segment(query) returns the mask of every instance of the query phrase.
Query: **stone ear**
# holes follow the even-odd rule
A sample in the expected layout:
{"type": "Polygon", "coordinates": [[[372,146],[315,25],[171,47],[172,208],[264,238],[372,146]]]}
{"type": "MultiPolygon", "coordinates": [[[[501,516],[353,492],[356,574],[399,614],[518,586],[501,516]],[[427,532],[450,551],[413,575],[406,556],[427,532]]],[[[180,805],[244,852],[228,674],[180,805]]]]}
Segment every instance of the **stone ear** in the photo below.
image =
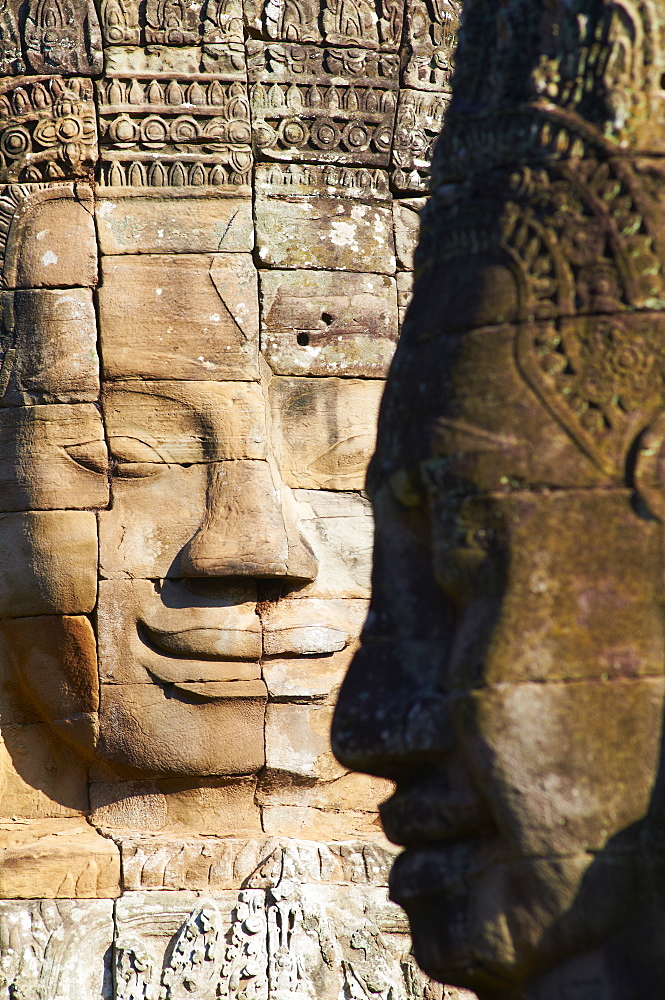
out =
{"type": "Polygon", "coordinates": [[[661,411],[652,421],[638,440],[634,468],[634,484],[637,492],[652,515],[665,523],[665,411],[661,411]]]}

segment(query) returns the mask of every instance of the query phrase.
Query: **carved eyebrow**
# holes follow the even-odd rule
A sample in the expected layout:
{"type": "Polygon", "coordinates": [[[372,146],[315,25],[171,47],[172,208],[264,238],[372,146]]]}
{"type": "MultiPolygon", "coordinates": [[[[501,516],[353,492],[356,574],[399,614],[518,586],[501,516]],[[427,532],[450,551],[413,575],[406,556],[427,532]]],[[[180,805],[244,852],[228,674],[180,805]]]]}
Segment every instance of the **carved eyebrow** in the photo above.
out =
{"type": "Polygon", "coordinates": [[[446,417],[437,417],[434,423],[434,436],[436,441],[440,431],[450,430],[454,432],[456,436],[468,439],[469,444],[474,444],[483,450],[503,451],[509,449],[517,449],[525,447],[525,442],[521,439],[511,435],[496,433],[465,421],[446,417]]]}

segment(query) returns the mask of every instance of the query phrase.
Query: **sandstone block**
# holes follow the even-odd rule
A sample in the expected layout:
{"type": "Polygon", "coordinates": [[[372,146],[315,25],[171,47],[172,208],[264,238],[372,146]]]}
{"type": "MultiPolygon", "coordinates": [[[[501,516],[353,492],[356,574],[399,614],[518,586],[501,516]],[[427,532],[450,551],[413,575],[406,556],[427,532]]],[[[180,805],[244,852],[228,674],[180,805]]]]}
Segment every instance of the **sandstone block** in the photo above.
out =
{"type": "Polygon", "coordinates": [[[266,429],[265,400],[259,383],[240,382],[158,381],[142,382],[134,380],[106,384],[103,399],[104,420],[113,458],[122,474],[123,466],[128,474],[133,463],[186,464],[212,462],[228,459],[263,459],[266,453],[266,429]]]}
{"type": "Polygon", "coordinates": [[[0,408],[0,511],[103,507],[108,503],[109,495],[105,469],[106,448],[102,422],[97,409],[92,403],[58,404],[0,408]]]}
{"type": "Polygon", "coordinates": [[[2,403],[65,402],[96,400],[99,395],[99,361],[97,351],[97,325],[91,289],[71,289],[63,290],[25,290],[4,295],[4,329],[12,332],[16,346],[8,388],[2,403]]]}
{"type": "Polygon", "coordinates": [[[384,383],[377,380],[347,380],[336,378],[321,379],[277,377],[271,380],[269,390],[272,418],[272,439],[274,451],[285,482],[292,487],[336,490],[363,489],[367,465],[374,448],[378,410],[384,383]]]}
{"type": "MultiPolygon", "coordinates": [[[[340,772],[333,777],[325,778],[320,772],[315,779],[311,773],[307,780],[305,775],[286,771],[268,771],[260,779],[257,794],[257,800],[262,808],[286,807],[304,809],[314,809],[327,812],[376,814],[380,803],[389,797],[394,790],[393,784],[387,780],[353,772],[340,772]]],[[[300,732],[300,727],[296,725],[296,731],[300,732]]],[[[312,767],[318,769],[316,763],[312,767]]]]}
{"type": "Polygon", "coordinates": [[[407,309],[412,297],[413,289],[413,272],[398,272],[396,279],[397,286],[398,308],[399,324],[401,329],[405,319],[407,309]]]}
{"type": "Polygon", "coordinates": [[[121,75],[142,74],[159,76],[199,74],[201,60],[201,50],[199,46],[190,46],[152,45],[145,47],[134,45],[109,45],[104,52],[106,76],[121,75]]]}
{"type": "Polygon", "coordinates": [[[357,647],[355,643],[338,652],[321,656],[309,656],[301,658],[296,661],[291,657],[266,659],[262,665],[262,675],[266,683],[270,697],[280,699],[307,699],[320,700],[334,697],[344,677],[357,647]]]}
{"type": "Polygon", "coordinates": [[[0,623],[0,632],[8,647],[15,678],[23,699],[30,704],[44,721],[64,720],[69,717],[97,712],[99,702],[98,692],[97,645],[92,627],[87,617],[45,616],[5,620],[0,623]]]}
{"type": "Polygon", "coordinates": [[[161,254],[166,253],[204,254],[219,252],[252,252],[254,244],[254,237],[251,199],[220,197],[211,192],[199,196],[186,192],[170,193],[167,203],[162,196],[111,194],[107,188],[97,201],[96,210],[100,249],[105,256],[129,253],[161,254]]]}
{"type": "Polygon", "coordinates": [[[261,278],[262,318],[261,343],[262,351],[273,371],[281,375],[329,375],[375,377],[384,377],[393,354],[398,333],[396,288],[394,279],[380,275],[311,271],[262,271],[261,278]]]}
{"type": "Polygon", "coordinates": [[[194,465],[189,468],[177,466],[164,467],[154,464],[143,471],[141,478],[119,478],[114,483],[114,501],[112,509],[99,513],[100,573],[102,577],[155,579],[180,575],[180,551],[198,530],[205,514],[208,475],[206,465],[194,465]]]}
{"type": "Polygon", "coordinates": [[[0,206],[9,217],[10,226],[4,254],[3,274],[5,286],[9,289],[96,287],[98,277],[97,263],[98,255],[94,220],[92,191],[86,184],[57,184],[44,188],[30,185],[4,188],[0,206]]]}
{"type": "Polygon", "coordinates": [[[377,813],[347,810],[342,813],[334,810],[328,810],[296,805],[263,806],[262,812],[263,828],[266,833],[278,836],[288,836],[315,840],[324,839],[341,839],[356,836],[365,838],[382,834],[380,823],[377,813]]]}
{"type": "Polygon", "coordinates": [[[188,782],[176,779],[92,782],[90,788],[91,820],[96,826],[111,830],[143,830],[152,839],[159,832],[170,838],[161,850],[136,851],[126,846],[126,835],[122,836],[123,882],[125,889],[140,888],[209,888],[211,855],[204,850],[198,862],[178,876],[183,845],[179,837],[196,835],[227,837],[231,834],[255,836],[261,832],[259,809],[255,802],[256,778],[249,777],[188,782]],[[207,865],[206,878],[203,877],[202,864],[207,865]]]}
{"type": "Polygon", "coordinates": [[[3,932],[0,954],[4,976],[11,992],[18,996],[48,996],[70,1000],[112,1000],[111,959],[114,930],[113,904],[110,899],[53,900],[43,899],[32,902],[13,900],[0,900],[0,922],[3,932]]]}
{"type": "Polygon", "coordinates": [[[393,212],[397,261],[398,268],[408,271],[413,271],[413,255],[418,242],[420,229],[420,213],[426,202],[425,198],[405,198],[393,201],[393,212]]]}
{"type": "Polygon", "coordinates": [[[284,878],[304,884],[323,884],[387,887],[389,870],[397,852],[386,841],[374,836],[371,841],[321,842],[262,836],[246,837],[179,837],[173,834],[149,835],[138,832],[133,836],[127,833],[120,838],[123,885],[126,891],[149,889],[193,890],[214,892],[227,889],[277,889],[284,878]]]}
{"type": "Polygon", "coordinates": [[[100,330],[105,377],[116,379],[141,376],[150,378],[208,380],[224,379],[245,380],[257,377],[258,322],[258,297],[256,271],[250,255],[152,254],[138,256],[122,255],[102,258],[102,285],[99,292],[100,330]],[[142,308],[137,310],[136,301],[141,300],[142,308]]]}
{"type": "Polygon", "coordinates": [[[112,841],[101,836],[83,819],[62,819],[58,820],[35,820],[28,822],[0,823],[0,898],[5,899],[33,899],[45,896],[52,899],[115,898],[120,894],[120,851],[112,841]]]}
{"type": "Polygon", "coordinates": [[[287,772],[291,775],[325,781],[335,780],[345,773],[333,756],[330,746],[330,728],[333,710],[331,706],[293,705],[282,703],[269,703],[266,710],[266,765],[269,771],[287,772]]]}
{"type": "Polygon", "coordinates": [[[94,513],[87,511],[49,511],[0,515],[0,618],[11,618],[51,614],[74,615],[91,613],[95,605],[97,594],[97,533],[94,513]]]}
{"type": "Polygon", "coordinates": [[[266,266],[287,269],[317,269],[394,274],[396,265],[391,206],[379,203],[365,203],[329,197],[294,197],[284,200],[261,196],[259,191],[255,206],[257,248],[261,262],[266,266]]]}
{"type": "Polygon", "coordinates": [[[207,692],[205,683],[196,685],[180,684],[101,684],[99,757],[113,764],[136,769],[143,774],[205,776],[245,775],[258,771],[264,762],[264,715],[267,692],[262,681],[209,682],[213,691],[207,692]]]}
{"type": "Polygon", "coordinates": [[[44,723],[3,726],[0,735],[0,818],[29,820],[79,816],[88,809],[88,782],[85,762],[76,754],[44,723]]]}
{"type": "Polygon", "coordinates": [[[283,599],[274,604],[268,605],[262,616],[264,656],[305,656],[333,654],[352,644],[360,635],[367,612],[367,602],[360,600],[283,599]]]}
{"type": "Polygon", "coordinates": [[[217,681],[254,680],[261,677],[258,661],[261,656],[261,626],[256,611],[256,591],[249,581],[246,587],[228,582],[224,588],[218,584],[208,595],[202,588],[189,587],[186,580],[164,580],[158,588],[151,580],[104,580],[100,582],[97,615],[100,673],[104,683],[154,683],[157,678],[162,684],[201,683],[217,681]]]}
{"type": "Polygon", "coordinates": [[[355,493],[338,493],[319,490],[296,490],[294,494],[298,505],[298,526],[314,553],[319,567],[316,579],[298,591],[298,597],[346,598],[368,598],[370,594],[370,580],[373,539],[373,519],[369,500],[355,493]]]}

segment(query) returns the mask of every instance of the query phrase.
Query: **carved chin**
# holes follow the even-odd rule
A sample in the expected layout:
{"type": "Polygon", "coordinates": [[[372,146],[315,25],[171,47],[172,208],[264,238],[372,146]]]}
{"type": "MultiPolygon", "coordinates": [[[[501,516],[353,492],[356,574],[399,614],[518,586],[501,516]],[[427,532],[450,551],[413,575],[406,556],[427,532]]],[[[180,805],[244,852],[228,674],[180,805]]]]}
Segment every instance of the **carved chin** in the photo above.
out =
{"type": "Polygon", "coordinates": [[[144,776],[157,775],[228,776],[255,774],[265,763],[263,736],[266,690],[262,681],[219,683],[213,691],[188,690],[158,683],[116,685],[104,685],[100,710],[100,733],[97,753],[100,758],[144,776]]]}

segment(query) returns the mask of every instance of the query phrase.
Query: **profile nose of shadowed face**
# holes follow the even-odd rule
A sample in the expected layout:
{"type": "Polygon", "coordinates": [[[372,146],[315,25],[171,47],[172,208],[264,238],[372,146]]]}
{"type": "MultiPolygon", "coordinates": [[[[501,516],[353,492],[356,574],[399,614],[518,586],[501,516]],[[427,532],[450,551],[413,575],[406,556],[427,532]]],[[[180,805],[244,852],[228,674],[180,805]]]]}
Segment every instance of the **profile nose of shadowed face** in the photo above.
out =
{"type": "Polygon", "coordinates": [[[238,460],[214,463],[209,467],[206,514],[201,526],[181,552],[181,574],[185,577],[230,577],[285,578],[301,581],[312,581],[316,576],[318,567],[316,557],[297,527],[295,501],[269,462],[261,460],[238,460]]]}

